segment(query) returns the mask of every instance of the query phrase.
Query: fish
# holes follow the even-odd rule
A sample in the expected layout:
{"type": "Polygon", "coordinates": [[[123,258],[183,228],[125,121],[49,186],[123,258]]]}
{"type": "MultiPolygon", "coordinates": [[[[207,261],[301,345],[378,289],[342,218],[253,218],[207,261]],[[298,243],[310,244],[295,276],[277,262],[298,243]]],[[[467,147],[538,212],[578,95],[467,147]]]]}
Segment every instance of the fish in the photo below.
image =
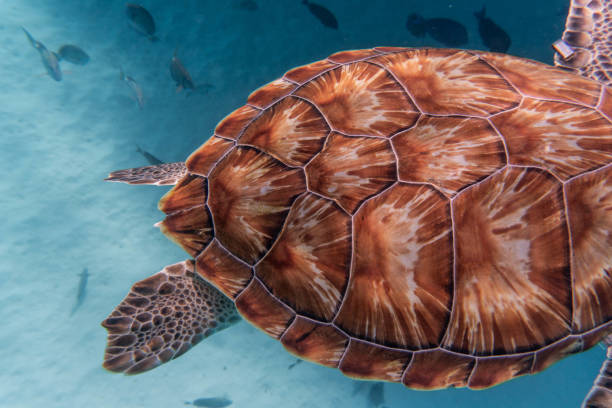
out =
{"type": "Polygon", "coordinates": [[[338,22],[336,18],[330,10],[323,6],[316,3],[313,3],[307,0],[303,0],[302,3],[306,5],[311,13],[326,27],[334,29],[338,29],[338,22]]]}
{"type": "Polygon", "coordinates": [[[42,43],[34,39],[28,31],[23,27],[22,28],[32,47],[36,49],[39,53],[43,64],[47,72],[52,78],[58,82],[62,80],[62,72],[59,65],[59,59],[57,54],[53,52],[48,50],[42,43]]]}
{"type": "Polygon", "coordinates": [[[185,405],[192,405],[197,407],[214,408],[221,408],[229,406],[234,402],[228,398],[222,397],[212,397],[210,398],[199,398],[190,402],[185,401],[185,405]]]}
{"type": "Polygon", "coordinates": [[[507,52],[511,44],[511,38],[500,26],[491,19],[486,16],[486,8],[484,5],[482,9],[483,10],[473,13],[478,20],[478,27],[481,38],[485,46],[491,51],[504,53],[507,52]]]}
{"type": "Polygon", "coordinates": [[[406,23],[406,27],[411,34],[418,38],[422,38],[427,34],[437,41],[449,47],[457,47],[468,43],[468,33],[466,27],[457,21],[446,18],[426,18],[416,13],[414,13],[408,16],[406,23]]]}
{"type": "Polygon", "coordinates": [[[140,153],[147,160],[150,165],[157,165],[165,163],[148,152],[143,150],[137,145],[136,144],[137,152],[140,153]]]}
{"type": "Polygon", "coordinates": [[[57,54],[60,60],[64,60],[73,64],[80,65],[85,65],[89,62],[90,58],[88,54],[78,46],[70,44],[66,44],[61,46],[58,50],[57,54]]]}
{"type": "Polygon", "coordinates": [[[296,366],[297,365],[303,362],[304,360],[298,358],[297,360],[296,358],[296,361],[289,365],[288,368],[290,370],[296,366]]]}
{"type": "Polygon", "coordinates": [[[374,408],[378,408],[382,407],[385,402],[384,389],[384,382],[377,382],[372,384],[369,391],[368,396],[368,402],[370,406],[374,408]]]}
{"type": "Polygon", "coordinates": [[[156,26],[152,16],[143,6],[128,3],[126,6],[126,13],[130,24],[135,30],[144,35],[150,40],[154,42],[159,40],[159,38],[155,36],[156,26]]]}
{"type": "Polygon", "coordinates": [[[132,91],[133,92],[140,109],[142,109],[144,105],[144,99],[142,89],[136,81],[131,77],[125,74],[121,67],[120,69],[120,79],[125,82],[132,91]]]}
{"type": "Polygon", "coordinates": [[[177,55],[177,49],[175,49],[173,56],[170,63],[170,71],[172,79],[176,82],[176,92],[179,92],[183,89],[189,89],[194,90],[195,86],[189,73],[184,66],[180,60],[177,55]]]}
{"type": "Polygon", "coordinates": [[[72,309],[71,316],[77,311],[84,302],[86,295],[86,291],[89,274],[87,268],[84,268],[82,272],[78,276],[80,277],[79,284],[77,292],[77,296],[75,304],[72,309]]]}
{"type": "Polygon", "coordinates": [[[238,7],[244,10],[251,11],[255,11],[259,8],[257,4],[254,0],[241,0],[239,4],[238,3],[238,7]]]}

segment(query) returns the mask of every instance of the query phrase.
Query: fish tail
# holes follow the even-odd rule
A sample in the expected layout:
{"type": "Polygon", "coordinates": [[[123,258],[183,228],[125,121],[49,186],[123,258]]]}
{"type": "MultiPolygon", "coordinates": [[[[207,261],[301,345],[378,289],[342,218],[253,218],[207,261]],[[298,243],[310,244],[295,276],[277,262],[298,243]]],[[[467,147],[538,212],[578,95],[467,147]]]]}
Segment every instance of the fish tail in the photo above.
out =
{"type": "Polygon", "coordinates": [[[485,18],[486,14],[486,7],[484,4],[481,10],[474,13],[475,16],[479,19],[481,19],[485,18]]]}

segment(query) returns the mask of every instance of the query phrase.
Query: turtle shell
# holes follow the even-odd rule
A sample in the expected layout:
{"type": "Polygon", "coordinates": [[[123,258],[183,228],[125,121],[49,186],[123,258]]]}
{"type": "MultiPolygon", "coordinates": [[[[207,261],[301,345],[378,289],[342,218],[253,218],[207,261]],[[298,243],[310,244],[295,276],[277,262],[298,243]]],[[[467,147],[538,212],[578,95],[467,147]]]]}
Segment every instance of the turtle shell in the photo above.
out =
{"type": "Polygon", "coordinates": [[[337,53],[327,59],[294,69],[250,95],[246,105],[233,112],[216,127],[215,134],[187,159],[188,174],[159,203],[167,215],[160,228],[195,258],[197,273],[232,298],[243,317],[273,337],[299,357],[338,369],[351,377],[399,382],[418,389],[453,387],[485,388],[520,375],[538,372],[566,355],[588,349],[611,331],[612,294],[612,91],[596,82],[534,61],[499,54],[458,50],[378,48],[337,53]]]}

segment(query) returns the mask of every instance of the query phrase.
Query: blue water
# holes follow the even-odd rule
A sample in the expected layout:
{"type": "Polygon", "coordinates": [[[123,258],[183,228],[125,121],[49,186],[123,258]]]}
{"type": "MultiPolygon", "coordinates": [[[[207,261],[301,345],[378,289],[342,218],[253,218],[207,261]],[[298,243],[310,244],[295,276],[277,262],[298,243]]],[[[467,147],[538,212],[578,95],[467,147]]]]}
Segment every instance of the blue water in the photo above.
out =
{"type": "MultiPolygon", "coordinates": [[[[244,322],[210,337],[182,357],[145,374],[129,377],[108,373],[101,368],[106,332],[99,324],[127,292],[131,284],[188,257],[152,226],[162,218],[156,203],[167,188],[143,186],[137,187],[101,182],[110,170],[148,164],[136,151],[136,144],[167,162],[182,160],[211,135],[216,122],[244,103],[250,91],[282,75],[289,68],[324,58],[335,51],[376,46],[442,46],[430,38],[414,39],[404,27],[406,16],[414,11],[429,17],[453,17],[468,27],[470,42],[466,48],[483,48],[472,13],[486,3],[489,14],[512,35],[511,54],[552,62],[551,43],[560,36],[565,20],[566,0],[406,1],[317,0],[335,13],[341,27],[337,32],[323,27],[298,0],[255,0],[260,9],[251,12],[237,7],[241,0],[212,1],[196,0],[142,0],[156,19],[160,41],[153,43],[127,26],[123,1],[64,0],[0,0],[0,175],[0,211],[0,304],[3,318],[0,333],[0,407],[178,407],[195,398],[223,396],[232,400],[235,407],[367,407],[366,393],[353,394],[353,382],[336,371],[305,362],[288,371],[293,359],[279,343],[244,322]],[[64,65],[64,79],[57,83],[47,76],[36,51],[27,43],[21,25],[52,50],[65,43],[77,43],[92,56],[87,66],[64,65]],[[197,84],[212,84],[208,93],[176,93],[167,68],[173,51],[177,46],[182,60],[197,84]],[[127,85],[119,80],[119,66],[143,87],[144,107],[139,109],[127,85]],[[90,275],[84,304],[71,316],[79,281],[78,274],[87,266],[90,275]]],[[[565,359],[539,375],[523,377],[485,391],[454,390],[419,393],[396,384],[385,384],[386,407],[578,407],[595,377],[604,354],[599,348],[565,359]]]]}

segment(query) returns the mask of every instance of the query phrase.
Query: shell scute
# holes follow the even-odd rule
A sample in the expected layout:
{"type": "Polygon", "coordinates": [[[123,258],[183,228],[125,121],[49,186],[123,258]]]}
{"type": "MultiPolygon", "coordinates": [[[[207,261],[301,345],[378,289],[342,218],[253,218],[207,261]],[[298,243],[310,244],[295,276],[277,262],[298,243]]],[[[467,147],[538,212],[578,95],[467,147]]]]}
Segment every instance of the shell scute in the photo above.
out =
{"type": "Polygon", "coordinates": [[[610,273],[612,269],[612,232],[612,166],[608,165],[606,168],[574,178],[567,183],[565,189],[571,236],[574,304],[573,315],[573,330],[577,332],[583,332],[591,329],[608,321],[612,318],[612,277],[610,273]]]}
{"type": "Polygon", "coordinates": [[[291,325],[283,335],[281,341],[284,347],[290,352],[310,361],[315,362],[330,367],[337,367],[343,355],[349,341],[348,337],[339,331],[332,325],[323,325],[301,317],[297,316],[291,325]]]}
{"type": "Polygon", "coordinates": [[[517,106],[521,99],[520,94],[490,66],[476,56],[463,51],[428,49],[417,49],[399,53],[388,54],[370,59],[369,62],[380,64],[392,73],[407,90],[420,110],[425,113],[441,115],[468,115],[485,117],[517,106]]]}
{"type": "Polygon", "coordinates": [[[510,164],[516,164],[541,167],[549,171],[564,181],[583,172],[603,166],[612,160],[612,124],[593,109],[579,105],[550,101],[545,101],[525,98],[519,108],[492,117],[491,121],[505,138],[508,150],[510,164]]]}
{"type": "Polygon", "coordinates": [[[247,100],[248,104],[255,106],[261,109],[264,109],[289,94],[297,88],[296,84],[281,78],[270,83],[256,90],[250,94],[247,100]]]}
{"type": "Polygon", "coordinates": [[[307,189],[302,169],[288,167],[266,154],[253,148],[237,147],[216,166],[211,175],[209,183],[210,194],[208,203],[214,221],[216,238],[230,251],[248,264],[253,264],[267,252],[283,225],[285,218],[294,199],[307,189]]]}
{"type": "Polygon", "coordinates": [[[468,383],[468,387],[472,389],[484,389],[519,376],[531,373],[534,357],[533,353],[523,355],[481,358],[478,358],[475,366],[468,383]]]}
{"type": "Polygon", "coordinates": [[[315,77],[339,65],[327,60],[323,60],[316,62],[310,64],[295,68],[285,73],[283,78],[301,85],[311,80],[315,77]]]}
{"type": "Polygon", "coordinates": [[[257,279],[253,279],[251,282],[237,298],[235,304],[240,314],[247,320],[271,336],[279,339],[294,318],[296,314],[269,294],[263,285],[257,279]]]}
{"type": "Polygon", "coordinates": [[[371,57],[376,56],[382,53],[374,49],[363,49],[361,50],[357,50],[343,51],[336,53],[326,58],[330,61],[341,64],[344,64],[366,59],[371,57]]]}
{"type": "Polygon", "coordinates": [[[354,260],[349,284],[342,307],[335,321],[338,326],[355,337],[394,347],[420,349],[438,345],[444,333],[445,326],[450,314],[452,291],[452,243],[449,200],[430,186],[399,183],[380,195],[367,201],[354,216],[354,260]]]}
{"type": "Polygon", "coordinates": [[[189,172],[207,177],[216,164],[229,150],[235,146],[235,142],[215,136],[213,136],[190,155],[186,162],[186,166],[189,172]]]}
{"type": "Polygon", "coordinates": [[[390,144],[387,140],[377,138],[357,137],[349,137],[333,132],[329,137],[323,149],[305,168],[309,190],[335,200],[346,212],[353,213],[363,200],[383,190],[396,181],[396,160],[390,144]]]}
{"type": "Polygon", "coordinates": [[[313,317],[321,321],[330,321],[338,307],[347,284],[351,257],[351,218],[332,201],[310,194],[305,194],[297,199],[290,211],[284,228],[273,247],[257,265],[255,269],[257,275],[273,293],[300,314],[313,317]]]}
{"type": "Polygon", "coordinates": [[[217,126],[215,130],[215,134],[222,137],[235,140],[239,137],[245,126],[261,113],[261,110],[252,107],[248,105],[244,105],[233,112],[222,120],[217,126]]]}
{"type": "Polygon", "coordinates": [[[582,104],[593,107],[597,104],[602,86],[596,82],[575,74],[566,72],[554,67],[532,60],[511,58],[502,54],[482,52],[476,53],[495,68],[517,89],[525,96],[541,99],[548,99],[566,102],[582,104]]]}
{"type": "Polygon", "coordinates": [[[340,364],[339,368],[345,375],[360,379],[372,379],[396,382],[400,382],[403,371],[410,361],[412,356],[412,352],[385,349],[371,344],[352,339],[340,364]]]}
{"type": "Polygon", "coordinates": [[[572,304],[569,261],[569,244],[561,184],[549,174],[536,169],[507,167],[479,184],[463,191],[454,199],[453,210],[455,234],[455,296],[453,310],[443,345],[449,349],[472,355],[492,355],[531,351],[569,334],[572,304]]]}
{"type": "Polygon", "coordinates": [[[453,117],[435,117],[423,115],[416,126],[393,137],[392,142],[398,157],[398,172],[401,181],[430,183],[449,196],[491,174],[506,164],[505,150],[503,140],[485,119],[453,117]]]}
{"type": "Polygon", "coordinates": [[[475,364],[475,358],[473,357],[456,354],[440,349],[414,353],[412,360],[405,372],[402,381],[405,385],[412,388],[429,390],[453,387],[463,387],[467,386],[468,380],[475,364]]]}
{"type": "Polygon", "coordinates": [[[247,127],[239,140],[239,144],[253,146],[268,153],[289,166],[303,166],[321,149],[330,130],[321,114],[310,104],[300,99],[292,97],[287,97],[267,110],[247,127]]]}
{"type": "Polygon", "coordinates": [[[294,94],[308,100],[315,104],[329,123],[333,130],[350,135],[361,135],[387,137],[414,124],[420,114],[406,93],[393,77],[385,70],[376,65],[365,62],[357,62],[350,64],[344,65],[329,71],[300,88],[294,94]]]}

